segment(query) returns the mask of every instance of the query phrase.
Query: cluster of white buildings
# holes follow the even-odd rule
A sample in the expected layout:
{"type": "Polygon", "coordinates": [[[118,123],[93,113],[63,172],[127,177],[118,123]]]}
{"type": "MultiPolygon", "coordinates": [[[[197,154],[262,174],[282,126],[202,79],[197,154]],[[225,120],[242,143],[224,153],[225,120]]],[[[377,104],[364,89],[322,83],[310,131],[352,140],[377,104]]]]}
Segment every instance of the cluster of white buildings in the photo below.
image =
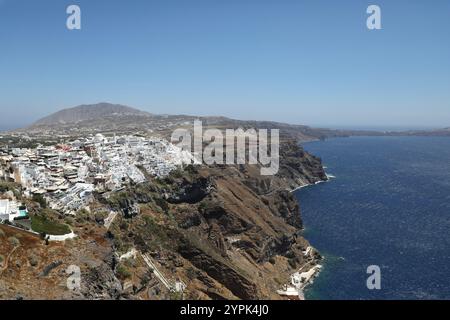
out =
{"type": "Polygon", "coordinates": [[[160,138],[147,138],[134,136],[106,137],[98,133],[97,135],[53,146],[43,146],[33,149],[13,149],[6,148],[0,151],[0,179],[17,182],[23,187],[25,196],[42,195],[47,201],[51,208],[67,213],[73,213],[89,204],[92,199],[93,190],[99,192],[119,190],[127,183],[142,183],[150,176],[159,178],[163,177],[184,164],[195,163],[192,154],[160,138]]]}

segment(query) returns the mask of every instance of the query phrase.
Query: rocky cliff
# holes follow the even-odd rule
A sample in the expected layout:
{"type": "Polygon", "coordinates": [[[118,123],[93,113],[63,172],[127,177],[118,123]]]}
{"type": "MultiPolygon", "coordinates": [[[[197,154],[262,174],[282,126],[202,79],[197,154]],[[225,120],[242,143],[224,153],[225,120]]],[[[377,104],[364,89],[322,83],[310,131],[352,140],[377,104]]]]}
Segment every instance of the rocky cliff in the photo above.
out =
{"type": "MultiPolygon", "coordinates": [[[[98,194],[89,211],[80,211],[74,218],[51,216],[46,218],[61,220],[69,224],[78,237],[64,243],[46,243],[40,238],[3,226],[0,249],[4,270],[0,271],[0,298],[88,299],[178,299],[182,295],[166,288],[168,284],[183,283],[187,286],[181,297],[195,299],[279,299],[276,290],[289,281],[289,275],[301,268],[315,265],[320,258],[318,252],[308,250],[309,244],[301,235],[302,224],[299,205],[290,190],[295,187],[326,179],[320,160],[306,153],[295,142],[284,142],[281,147],[280,170],[276,176],[260,176],[260,167],[251,165],[229,166],[190,166],[162,180],[153,179],[138,185],[130,185],[120,192],[98,194]],[[81,287],[71,292],[66,285],[69,276],[66,270],[72,265],[79,266],[81,273],[81,287]],[[103,226],[110,210],[119,212],[108,229],[103,226]],[[20,241],[18,247],[6,240],[15,237],[20,241]],[[144,257],[151,260],[152,267],[145,261],[144,257]],[[167,279],[166,283],[160,279],[161,275],[167,279]]],[[[38,205],[29,203],[32,215],[38,205]]]]}
{"type": "Polygon", "coordinates": [[[290,190],[295,187],[327,179],[319,159],[308,154],[293,142],[282,145],[281,167],[279,173],[272,177],[260,177],[258,166],[219,166],[190,168],[158,183],[148,183],[126,190],[122,196],[142,205],[140,214],[127,222],[126,228],[116,227],[111,233],[119,247],[127,248],[134,247],[143,252],[153,253],[162,270],[187,284],[187,295],[191,298],[208,298],[247,299],[280,298],[275,292],[281,285],[288,282],[290,274],[302,266],[315,264],[320,257],[317,253],[305,256],[305,251],[309,245],[299,232],[302,228],[299,205],[290,190]]]}

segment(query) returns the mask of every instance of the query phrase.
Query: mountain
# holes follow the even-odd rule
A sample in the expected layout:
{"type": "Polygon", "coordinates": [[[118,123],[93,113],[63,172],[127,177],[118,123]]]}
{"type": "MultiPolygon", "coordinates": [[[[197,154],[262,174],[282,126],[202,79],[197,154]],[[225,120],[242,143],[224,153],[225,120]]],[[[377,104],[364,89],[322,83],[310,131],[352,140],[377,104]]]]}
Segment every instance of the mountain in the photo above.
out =
{"type": "Polygon", "coordinates": [[[123,105],[106,103],[97,103],[99,104],[82,105],[75,107],[61,110],[37,121],[28,127],[8,132],[14,134],[24,134],[36,137],[56,137],[61,135],[74,137],[97,133],[110,134],[138,134],[145,135],[150,133],[169,138],[174,130],[178,128],[192,128],[193,120],[201,120],[204,128],[232,129],[241,128],[247,129],[251,128],[258,129],[279,129],[281,139],[293,139],[299,142],[304,142],[314,140],[322,140],[327,138],[357,136],[450,136],[450,129],[448,128],[438,130],[397,132],[364,130],[347,130],[320,128],[314,128],[303,125],[290,124],[271,121],[240,120],[219,116],[170,115],[164,114],[153,114],[123,105]]]}
{"type": "Polygon", "coordinates": [[[82,105],[71,108],[64,109],[43,118],[35,122],[32,126],[53,125],[75,123],[90,120],[95,120],[102,119],[106,117],[116,117],[139,116],[145,116],[143,117],[151,116],[151,114],[146,112],[123,105],[106,103],[97,103],[99,104],[82,105]]]}
{"type": "MultiPolygon", "coordinates": [[[[313,128],[302,125],[294,125],[269,121],[240,120],[232,119],[221,116],[166,115],[156,115],[123,105],[104,103],[84,105],[61,110],[37,121],[28,127],[15,130],[11,133],[26,134],[37,137],[53,137],[63,135],[76,137],[100,132],[104,134],[146,134],[150,132],[168,138],[175,129],[183,127],[190,128],[194,120],[201,120],[204,128],[234,129],[241,128],[247,129],[251,128],[260,129],[279,129],[282,138],[287,138],[299,141],[306,141],[322,139],[330,137],[339,137],[351,135],[349,131],[313,128]]],[[[370,135],[371,131],[365,134],[370,135]]]]}
{"type": "Polygon", "coordinates": [[[235,129],[240,127],[246,129],[252,128],[259,129],[279,129],[281,138],[293,139],[300,142],[337,137],[360,136],[450,136],[450,129],[422,131],[384,132],[357,130],[337,130],[322,128],[314,128],[303,125],[296,125],[271,121],[238,120],[220,116],[167,115],[159,115],[153,114],[123,105],[106,103],[97,103],[99,104],[82,105],[72,108],[64,109],[39,120],[27,128],[14,130],[15,133],[25,133],[37,137],[66,135],[75,137],[98,133],[109,134],[146,134],[151,132],[169,139],[174,130],[178,128],[191,128],[194,120],[201,120],[204,128],[235,129]]]}

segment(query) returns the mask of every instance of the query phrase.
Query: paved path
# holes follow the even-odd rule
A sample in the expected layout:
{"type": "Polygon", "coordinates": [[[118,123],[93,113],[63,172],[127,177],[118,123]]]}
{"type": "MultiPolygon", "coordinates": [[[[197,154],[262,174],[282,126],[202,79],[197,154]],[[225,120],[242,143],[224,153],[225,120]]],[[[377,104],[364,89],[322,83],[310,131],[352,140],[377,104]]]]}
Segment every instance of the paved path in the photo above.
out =
{"type": "Polygon", "coordinates": [[[155,265],[151,260],[151,258],[147,255],[140,253],[143,259],[146,263],[153,271],[153,272],[156,276],[163,284],[167,289],[172,291],[174,289],[172,285],[170,283],[165,277],[158,269],[155,265]]]}
{"type": "Polygon", "coordinates": [[[105,220],[104,222],[104,226],[108,229],[109,229],[114,220],[118,214],[118,212],[111,211],[108,216],[105,220]]]}

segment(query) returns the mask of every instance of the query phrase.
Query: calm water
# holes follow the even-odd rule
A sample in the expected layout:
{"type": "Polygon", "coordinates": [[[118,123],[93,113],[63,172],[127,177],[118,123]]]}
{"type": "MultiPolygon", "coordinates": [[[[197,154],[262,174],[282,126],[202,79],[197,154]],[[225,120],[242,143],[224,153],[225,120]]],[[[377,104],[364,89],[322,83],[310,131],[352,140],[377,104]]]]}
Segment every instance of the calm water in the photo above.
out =
{"type": "Polygon", "coordinates": [[[296,192],[300,200],[305,227],[305,237],[326,257],[324,270],[307,292],[307,298],[312,299],[450,299],[450,138],[404,137],[352,137],[305,144],[305,149],[321,157],[328,173],[337,176],[329,182],[305,188],[296,192]],[[366,286],[366,270],[368,265],[379,265],[382,273],[381,290],[369,291],[366,286]]]}

